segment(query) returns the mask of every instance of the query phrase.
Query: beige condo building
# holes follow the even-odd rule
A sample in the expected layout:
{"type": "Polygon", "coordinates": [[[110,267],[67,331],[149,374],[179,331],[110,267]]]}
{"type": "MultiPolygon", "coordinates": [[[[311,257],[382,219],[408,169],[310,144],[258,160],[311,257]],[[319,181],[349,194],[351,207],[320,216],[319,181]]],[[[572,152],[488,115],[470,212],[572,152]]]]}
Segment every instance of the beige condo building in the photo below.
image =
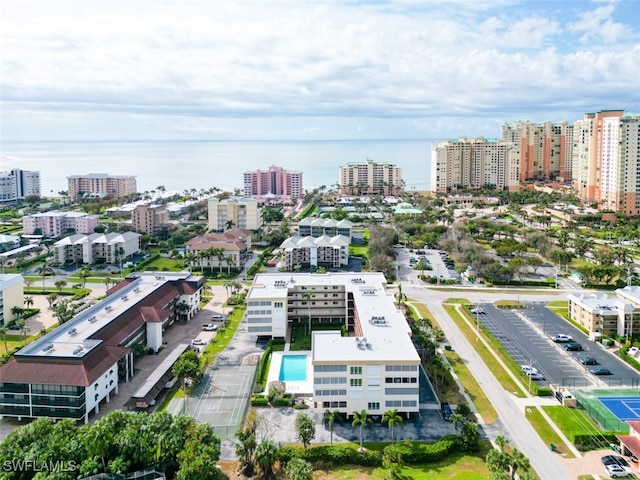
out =
{"type": "Polygon", "coordinates": [[[340,168],[339,186],[340,194],[345,195],[377,195],[394,196],[399,194],[402,190],[404,186],[401,169],[395,165],[387,163],[380,163],[369,159],[365,162],[359,162],[350,163],[340,168]]]}
{"type": "Polygon", "coordinates": [[[257,230],[261,225],[261,218],[257,200],[253,198],[237,197],[221,200],[215,197],[208,199],[208,231],[221,232],[232,229],[245,230],[257,230]]]}
{"type": "Polygon", "coordinates": [[[477,188],[490,187],[500,190],[517,191],[519,187],[520,167],[520,153],[517,145],[511,142],[500,140],[493,140],[480,137],[472,139],[463,137],[458,139],[432,144],[431,157],[431,192],[446,192],[461,188],[477,188]]]}
{"type": "Polygon", "coordinates": [[[153,235],[158,232],[159,229],[168,224],[169,220],[169,211],[162,205],[137,205],[132,212],[132,226],[137,231],[153,235]]]}
{"type": "Polygon", "coordinates": [[[97,197],[110,196],[119,198],[134,194],[137,192],[136,176],[112,175],[104,173],[93,173],[86,175],[76,175],[67,177],[68,181],[68,194],[70,199],[76,200],[81,196],[93,196],[97,197]]]}

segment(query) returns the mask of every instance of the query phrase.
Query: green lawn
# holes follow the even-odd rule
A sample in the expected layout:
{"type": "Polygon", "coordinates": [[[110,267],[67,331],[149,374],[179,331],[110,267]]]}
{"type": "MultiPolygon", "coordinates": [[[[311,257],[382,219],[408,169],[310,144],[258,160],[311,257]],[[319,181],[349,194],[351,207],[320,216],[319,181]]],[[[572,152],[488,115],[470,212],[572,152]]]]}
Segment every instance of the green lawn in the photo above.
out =
{"type": "MultiPolygon", "coordinates": [[[[439,462],[400,468],[400,480],[435,480],[439,479],[486,480],[490,474],[482,456],[459,455],[459,453],[439,462]]],[[[314,475],[314,479],[331,480],[363,480],[367,479],[380,480],[389,478],[389,472],[383,468],[372,468],[351,466],[332,469],[324,472],[318,476],[314,475]]]]}
{"type": "MultiPolygon", "coordinates": [[[[484,343],[479,340],[467,321],[461,317],[456,308],[452,303],[463,303],[458,299],[446,300],[444,307],[447,312],[457,325],[469,342],[474,345],[476,350],[483,360],[488,365],[496,365],[494,353],[487,348],[484,343]]],[[[526,396],[521,385],[517,384],[504,368],[494,368],[492,370],[494,375],[504,389],[511,392],[522,399],[526,396]]],[[[514,361],[510,358],[506,358],[502,352],[495,348],[493,350],[497,356],[507,363],[514,361]]]]}
{"type": "Polygon", "coordinates": [[[543,416],[539,409],[535,407],[526,407],[525,416],[536,431],[545,444],[550,445],[552,444],[556,446],[556,451],[561,454],[566,458],[573,458],[574,455],[570,449],[566,448],[562,439],[543,416]]]}
{"type": "MultiPolygon", "coordinates": [[[[311,350],[311,337],[308,331],[308,321],[303,321],[300,323],[296,323],[292,324],[291,343],[290,350],[292,351],[311,350]]],[[[312,324],[312,331],[324,331],[329,330],[336,331],[340,331],[340,325],[332,324],[312,324]]]]}
{"type": "Polygon", "coordinates": [[[543,409],[560,429],[567,438],[573,442],[576,435],[584,434],[588,435],[601,434],[602,432],[594,423],[593,421],[585,411],[573,408],[567,408],[559,405],[557,406],[544,406],[543,409]]]}
{"type": "Polygon", "coordinates": [[[230,341],[233,337],[243,317],[245,311],[245,307],[236,307],[229,315],[227,318],[227,326],[219,330],[213,340],[206,346],[201,359],[203,365],[211,365],[215,359],[215,357],[225,349],[230,341]]]}

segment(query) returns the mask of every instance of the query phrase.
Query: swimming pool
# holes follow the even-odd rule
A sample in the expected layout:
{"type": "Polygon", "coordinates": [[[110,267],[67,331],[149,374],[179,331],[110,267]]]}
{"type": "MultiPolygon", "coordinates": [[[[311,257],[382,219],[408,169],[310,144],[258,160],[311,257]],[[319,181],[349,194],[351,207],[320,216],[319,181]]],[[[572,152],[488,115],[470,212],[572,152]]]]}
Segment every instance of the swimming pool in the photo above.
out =
{"type": "Polygon", "coordinates": [[[307,375],[307,355],[285,355],[282,357],[279,375],[279,381],[306,381],[307,375]]]}

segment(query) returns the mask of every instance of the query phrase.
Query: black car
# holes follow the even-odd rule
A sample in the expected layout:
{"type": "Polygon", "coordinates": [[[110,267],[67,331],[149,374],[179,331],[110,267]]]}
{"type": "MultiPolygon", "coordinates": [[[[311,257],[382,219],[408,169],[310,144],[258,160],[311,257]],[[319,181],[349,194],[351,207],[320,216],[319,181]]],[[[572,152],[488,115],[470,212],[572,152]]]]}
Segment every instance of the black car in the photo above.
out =
{"type": "Polygon", "coordinates": [[[576,342],[569,342],[564,346],[565,350],[570,351],[581,351],[583,350],[582,345],[576,342]]]}
{"type": "Polygon", "coordinates": [[[580,363],[584,365],[596,365],[599,363],[598,362],[594,357],[588,356],[584,356],[586,357],[581,357],[579,360],[580,363]]]}
{"type": "Polygon", "coordinates": [[[590,369],[590,371],[593,375],[612,375],[612,372],[609,370],[605,368],[601,367],[597,367],[590,369]]]}
{"type": "Polygon", "coordinates": [[[622,457],[613,455],[608,455],[601,457],[601,461],[605,466],[608,465],[616,464],[625,467],[629,467],[629,465],[627,461],[622,457]]]}
{"type": "Polygon", "coordinates": [[[449,421],[453,413],[451,408],[449,404],[447,403],[442,403],[441,406],[441,412],[444,420],[449,421]]]}

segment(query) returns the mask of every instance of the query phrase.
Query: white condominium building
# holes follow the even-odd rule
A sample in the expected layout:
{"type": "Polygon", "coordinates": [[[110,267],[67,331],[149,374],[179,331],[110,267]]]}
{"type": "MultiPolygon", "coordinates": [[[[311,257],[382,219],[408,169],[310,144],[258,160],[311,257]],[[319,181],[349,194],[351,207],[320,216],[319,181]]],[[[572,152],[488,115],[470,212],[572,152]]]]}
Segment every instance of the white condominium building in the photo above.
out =
{"type": "Polygon", "coordinates": [[[620,110],[607,110],[594,113],[585,114],[584,119],[575,123],[573,155],[573,185],[581,199],[598,203],[603,208],[630,215],[640,215],[640,115],[632,115],[620,110]]]}
{"type": "Polygon", "coordinates": [[[385,276],[380,273],[332,273],[328,274],[257,274],[247,297],[247,312],[248,332],[268,337],[285,337],[287,329],[292,323],[309,321],[313,324],[325,324],[323,330],[312,332],[313,401],[317,408],[332,408],[346,414],[364,409],[373,415],[380,415],[386,410],[394,408],[403,413],[419,412],[420,359],[411,339],[411,330],[403,314],[395,305],[393,293],[387,291],[385,276]],[[330,325],[335,325],[335,330],[325,329],[330,325]],[[349,335],[342,336],[341,329],[349,335]]]}
{"type": "Polygon", "coordinates": [[[11,321],[19,317],[12,311],[16,307],[24,307],[24,277],[20,274],[0,274],[0,326],[5,326],[11,321]]]}
{"type": "Polygon", "coordinates": [[[93,233],[94,229],[99,223],[99,215],[92,215],[82,212],[69,212],[51,211],[22,217],[23,229],[24,235],[33,235],[38,228],[44,236],[57,236],[69,233],[69,232],[86,234],[93,233]]]}
{"type": "Polygon", "coordinates": [[[255,198],[235,197],[223,200],[219,200],[216,196],[208,199],[208,231],[221,232],[232,229],[245,230],[257,230],[261,225],[260,211],[258,207],[258,202],[255,198]]]}
{"type": "Polygon", "coordinates": [[[404,185],[402,178],[401,169],[395,165],[387,163],[379,163],[369,159],[365,162],[356,162],[340,167],[339,188],[341,195],[381,195],[388,196],[397,195],[403,189],[404,185]]]}
{"type": "Polygon", "coordinates": [[[432,144],[431,159],[431,192],[446,192],[460,188],[477,188],[490,187],[500,190],[518,191],[519,185],[519,167],[520,153],[518,147],[511,142],[487,139],[480,137],[475,139],[463,138],[432,144]]]}
{"type": "Polygon", "coordinates": [[[126,232],[122,233],[113,233],[101,234],[95,233],[88,235],[77,234],[66,237],[53,244],[54,261],[62,265],[73,263],[93,264],[98,263],[116,264],[140,251],[140,234],[133,232],[126,232]]]}
{"type": "Polygon", "coordinates": [[[573,126],[567,122],[563,122],[555,124],[549,121],[535,124],[523,121],[518,121],[502,125],[502,140],[513,143],[518,146],[520,153],[520,181],[539,180],[554,180],[567,181],[571,180],[573,133],[573,126]]]}
{"type": "Polygon", "coordinates": [[[41,192],[41,185],[40,172],[36,171],[30,171],[15,169],[13,170],[0,172],[0,202],[11,202],[24,199],[30,196],[40,196],[41,192]]]}
{"type": "Polygon", "coordinates": [[[136,193],[137,189],[136,176],[115,175],[111,175],[104,173],[92,173],[87,175],[76,175],[67,177],[68,181],[68,195],[70,199],[75,200],[82,196],[93,197],[99,197],[110,196],[119,198],[128,196],[136,193]]]}

